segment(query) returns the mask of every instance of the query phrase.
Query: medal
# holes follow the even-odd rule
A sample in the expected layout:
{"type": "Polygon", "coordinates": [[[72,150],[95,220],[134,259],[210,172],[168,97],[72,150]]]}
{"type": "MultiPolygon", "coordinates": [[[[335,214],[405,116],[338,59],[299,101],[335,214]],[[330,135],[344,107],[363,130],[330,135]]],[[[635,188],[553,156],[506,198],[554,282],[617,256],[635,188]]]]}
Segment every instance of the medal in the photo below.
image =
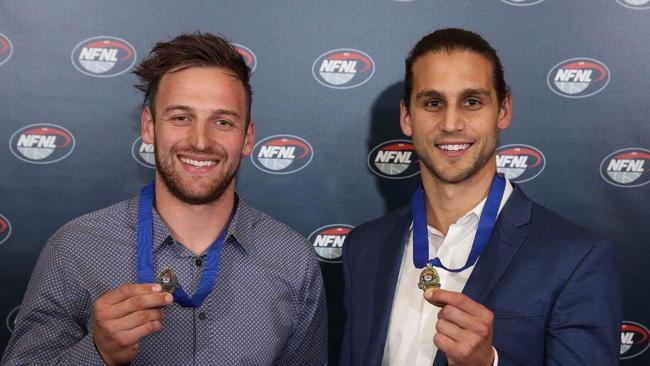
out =
{"type": "Polygon", "coordinates": [[[421,273],[418,288],[424,290],[435,287],[440,288],[440,279],[438,273],[433,267],[441,268],[449,272],[461,272],[475,264],[478,258],[487,245],[495,225],[506,182],[502,176],[495,174],[484,206],[480,216],[476,234],[468,257],[465,265],[459,268],[448,268],[444,266],[438,257],[430,259],[429,252],[428,229],[427,229],[425,201],[423,188],[421,184],[416,190],[412,199],[413,233],[413,261],[416,268],[424,268],[421,273]]]}
{"type": "Polygon", "coordinates": [[[174,301],[184,308],[199,308],[205,299],[212,291],[218,278],[221,251],[238,204],[238,198],[235,194],[235,202],[228,222],[217,239],[213,243],[208,250],[204,267],[195,293],[190,297],[180,284],[177,277],[170,268],[165,268],[155,279],[153,252],[153,204],[155,200],[155,184],[153,182],[141,189],[139,200],[137,230],[137,278],[139,283],[151,283],[155,282],[161,285],[164,292],[173,293],[174,301]]]}
{"type": "Polygon", "coordinates": [[[418,288],[424,291],[432,288],[437,289],[441,287],[440,278],[437,272],[433,266],[429,262],[421,272],[419,277],[418,288]]]}
{"type": "Polygon", "coordinates": [[[168,293],[173,294],[178,287],[179,283],[177,277],[171,269],[167,267],[162,271],[158,274],[157,278],[156,283],[160,284],[162,288],[162,291],[168,293]]]}

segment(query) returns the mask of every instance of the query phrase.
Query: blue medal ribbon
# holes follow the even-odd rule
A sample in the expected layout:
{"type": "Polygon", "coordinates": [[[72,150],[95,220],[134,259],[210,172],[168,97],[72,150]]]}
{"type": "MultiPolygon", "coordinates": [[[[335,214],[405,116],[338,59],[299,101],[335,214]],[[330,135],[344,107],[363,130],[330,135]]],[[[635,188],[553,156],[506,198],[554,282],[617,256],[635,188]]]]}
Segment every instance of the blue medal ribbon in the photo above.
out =
{"type": "Polygon", "coordinates": [[[421,184],[417,189],[412,198],[413,232],[413,257],[414,265],[418,268],[423,268],[428,263],[435,267],[438,267],[450,272],[460,272],[474,265],[482,252],[486,247],[496,222],[498,211],[503,195],[505,188],[505,180],[502,176],[495,174],[486,202],[480,217],[477,230],[468,259],[464,266],[460,268],[452,269],[448,268],[443,265],[438,257],[429,260],[429,247],[424,194],[421,184]]]}
{"type": "MultiPolygon", "coordinates": [[[[155,283],[153,252],[153,204],[155,197],[155,186],[153,182],[141,189],[139,200],[138,215],[137,238],[137,275],[139,283],[155,283]]],[[[237,203],[237,198],[227,225],[218,238],[210,247],[207,254],[205,266],[199,282],[198,287],[194,295],[190,298],[183,288],[179,285],[177,289],[173,292],[174,301],[183,307],[194,308],[200,307],[207,296],[212,292],[218,276],[221,250],[227,233],[236,211],[237,203]]]]}

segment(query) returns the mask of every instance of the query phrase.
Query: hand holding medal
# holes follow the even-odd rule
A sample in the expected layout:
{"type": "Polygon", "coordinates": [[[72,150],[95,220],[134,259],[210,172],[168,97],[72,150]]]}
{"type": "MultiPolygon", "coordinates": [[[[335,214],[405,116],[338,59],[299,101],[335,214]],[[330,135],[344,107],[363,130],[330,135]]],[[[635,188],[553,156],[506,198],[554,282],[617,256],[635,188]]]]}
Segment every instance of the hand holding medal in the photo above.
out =
{"type": "Polygon", "coordinates": [[[494,360],[494,351],[492,347],[493,323],[493,313],[484,306],[461,293],[439,289],[434,290],[427,290],[424,294],[425,299],[430,303],[441,308],[438,314],[438,321],[436,325],[437,333],[432,340],[438,349],[446,354],[449,366],[460,365],[492,365],[494,360]]]}
{"type": "Polygon", "coordinates": [[[111,291],[98,298],[94,306],[93,333],[96,348],[103,359],[108,365],[125,364],[136,358],[138,352],[140,339],[148,335],[160,331],[162,327],[163,307],[173,302],[173,295],[163,292],[161,286],[157,284],[125,284],[111,291]]]}

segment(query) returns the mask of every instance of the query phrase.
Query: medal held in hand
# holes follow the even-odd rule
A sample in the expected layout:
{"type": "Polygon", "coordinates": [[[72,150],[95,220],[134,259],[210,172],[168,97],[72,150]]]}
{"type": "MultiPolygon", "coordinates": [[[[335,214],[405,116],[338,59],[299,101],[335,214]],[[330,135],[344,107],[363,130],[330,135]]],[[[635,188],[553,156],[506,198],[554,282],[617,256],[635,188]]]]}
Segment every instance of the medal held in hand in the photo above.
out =
{"type": "Polygon", "coordinates": [[[180,285],[176,276],[170,268],[166,268],[158,274],[156,282],[161,285],[162,291],[168,293],[173,294],[178,287],[180,285]]]}
{"type": "Polygon", "coordinates": [[[417,288],[425,291],[430,288],[440,288],[440,277],[434,266],[448,272],[459,273],[474,265],[487,245],[495,225],[499,208],[505,190],[506,180],[501,176],[495,174],[486,201],[480,216],[476,234],[466,264],[459,268],[448,268],[444,266],[438,257],[429,260],[429,248],[424,191],[422,185],[417,188],[412,198],[413,238],[413,261],[416,268],[423,268],[417,288]]]}
{"type": "Polygon", "coordinates": [[[421,271],[418,284],[418,288],[424,291],[432,288],[437,289],[441,287],[440,281],[440,277],[435,269],[432,265],[428,263],[425,268],[421,271]]]}

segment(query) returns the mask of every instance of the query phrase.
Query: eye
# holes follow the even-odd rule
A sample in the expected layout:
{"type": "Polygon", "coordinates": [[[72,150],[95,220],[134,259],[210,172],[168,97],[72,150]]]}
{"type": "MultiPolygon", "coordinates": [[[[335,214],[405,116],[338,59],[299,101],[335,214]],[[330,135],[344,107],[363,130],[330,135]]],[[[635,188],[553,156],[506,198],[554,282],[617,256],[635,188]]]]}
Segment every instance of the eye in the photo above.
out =
{"type": "Polygon", "coordinates": [[[480,99],[476,98],[469,98],[465,101],[465,105],[466,105],[472,109],[476,109],[480,108],[483,104],[483,103],[480,99]]]}
{"type": "Polygon", "coordinates": [[[186,115],[175,115],[171,117],[171,121],[175,124],[180,125],[185,125],[190,123],[191,121],[190,117],[186,115]]]}
{"type": "Polygon", "coordinates": [[[233,123],[231,121],[224,119],[219,119],[214,121],[215,124],[220,127],[228,127],[233,126],[233,123]]]}
{"type": "Polygon", "coordinates": [[[426,101],[425,102],[425,108],[430,109],[432,109],[436,110],[441,108],[442,106],[442,102],[439,100],[435,99],[431,99],[426,101]]]}

